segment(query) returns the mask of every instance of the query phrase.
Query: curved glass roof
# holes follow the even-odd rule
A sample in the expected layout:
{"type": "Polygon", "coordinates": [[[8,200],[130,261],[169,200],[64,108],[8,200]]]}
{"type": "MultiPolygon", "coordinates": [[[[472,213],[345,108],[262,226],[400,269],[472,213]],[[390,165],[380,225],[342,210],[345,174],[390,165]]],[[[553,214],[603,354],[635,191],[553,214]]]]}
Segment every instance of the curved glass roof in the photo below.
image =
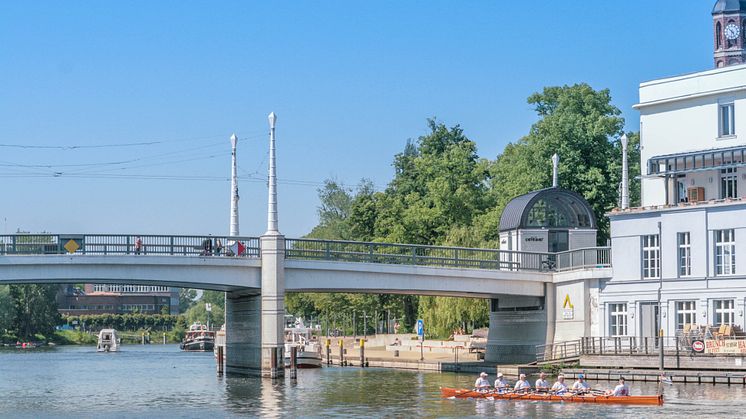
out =
{"type": "Polygon", "coordinates": [[[580,194],[561,188],[548,188],[529,193],[515,198],[508,203],[503,211],[500,221],[500,232],[515,229],[531,229],[576,228],[597,229],[594,213],[588,203],[580,194]]]}

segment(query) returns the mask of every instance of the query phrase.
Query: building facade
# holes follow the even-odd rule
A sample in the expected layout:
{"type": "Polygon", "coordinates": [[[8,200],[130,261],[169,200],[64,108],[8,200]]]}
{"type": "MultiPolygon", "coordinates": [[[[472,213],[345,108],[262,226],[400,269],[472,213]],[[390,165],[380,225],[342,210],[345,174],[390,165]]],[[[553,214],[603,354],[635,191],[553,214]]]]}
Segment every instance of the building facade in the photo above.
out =
{"type": "Polygon", "coordinates": [[[746,1],[719,0],[713,10],[715,38],[714,58],[717,69],[641,83],[639,92],[640,102],[635,107],[640,113],[641,158],[642,176],[641,207],[610,212],[613,277],[601,285],[597,317],[604,336],[652,337],[660,330],[668,337],[696,326],[732,325],[736,331],[744,331],[746,303],[746,67],[744,57],[746,1]],[[660,317],[658,311],[658,291],[662,302],[660,317]]]}
{"type": "Polygon", "coordinates": [[[115,284],[86,284],[82,290],[73,286],[65,286],[58,301],[60,313],[70,315],[115,314],[142,313],[147,314],[178,314],[179,308],[179,289],[173,287],[115,284]]]}

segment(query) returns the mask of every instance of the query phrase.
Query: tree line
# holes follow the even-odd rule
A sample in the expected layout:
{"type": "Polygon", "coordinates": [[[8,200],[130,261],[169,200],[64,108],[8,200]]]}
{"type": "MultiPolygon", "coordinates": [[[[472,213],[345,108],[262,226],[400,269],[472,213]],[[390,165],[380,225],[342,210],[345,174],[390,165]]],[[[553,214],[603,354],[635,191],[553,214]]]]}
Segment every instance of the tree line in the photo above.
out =
{"type": "MultiPolygon", "coordinates": [[[[592,207],[599,225],[598,244],[605,245],[609,235],[609,224],[605,214],[617,205],[621,178],[621,146],[619,140],[623,133],[624,121],[618,108],[612,104],[610,90],[594,90],[590,85],[582,84],[547,87],[527,98],[538,118],[525,136],[511,143],[493,160],[478,157],[476,142],[468,138],[459,124],[450,128],[433,118],[427,121],[428,132],[413,141],[407,141],[403,151],[393,157],[394,177],[382,191],[377,191],[369,180],[364,179],[355,187],[349,187],[329,178],[320,190],[319,223],[307,236],[311,238],[487,248],[499,248],[499,221],[503,208],[514,197],[539,189],[550,187],[552,174],[551,155],[556,153],[560,155],[559,185],[582,194],[592,207]]],[[[489,319],[489,300],[406,295],[287,294],[287,308],[290,313],[318,318],[328,322],[344,313],[359,312],[386,312],[399,319],[405,331],[411,332],[417,318],[424,318],[429,336],[446,338],[455,330],[486,326],[489,319]]],[[[639,134],[629,131],[630,203],[639,202],[639,134]]]]}

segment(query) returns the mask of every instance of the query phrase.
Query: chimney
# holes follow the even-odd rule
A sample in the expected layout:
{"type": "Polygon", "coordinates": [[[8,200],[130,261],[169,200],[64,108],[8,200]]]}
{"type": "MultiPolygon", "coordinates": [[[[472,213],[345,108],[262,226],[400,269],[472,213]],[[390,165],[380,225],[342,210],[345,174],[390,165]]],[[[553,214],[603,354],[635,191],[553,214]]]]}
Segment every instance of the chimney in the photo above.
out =
{"type": "Polygon", "coordinates": [[[622,147],[622,176],[621,199],[621,209],[627,209],[629,206],[629,189],[628,168],[627,155],[628,137],[624,133],[620,140],[622,147]]]}

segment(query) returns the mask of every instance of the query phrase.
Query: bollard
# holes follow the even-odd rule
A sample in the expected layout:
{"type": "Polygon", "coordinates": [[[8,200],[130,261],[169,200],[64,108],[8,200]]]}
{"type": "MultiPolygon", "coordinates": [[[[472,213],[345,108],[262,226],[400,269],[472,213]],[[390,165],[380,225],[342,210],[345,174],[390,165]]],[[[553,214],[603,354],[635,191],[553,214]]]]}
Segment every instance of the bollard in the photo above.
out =
{"type": "Polygon", "coordinates": [[[365,359],[364,355],[365,349],[365,339],[361,337],[359,346],[360,350],[360,365],[361,367],[365,367],[365,359]]]}
{"type": "Polygon", "coordinates": [[[327,365],[331,365],[332,364],[331,357],[331,347],[330,349],[331,343],[331,339],[327,338],[326,341],[326,351],[327,365]]]}
{"type": "Polygon", "coordinates": [[[224,350],[223,346],[218,346],[217,349],[217,371],[218,375],[223,375],[224,369],[224,359],[223,350],[224,350]]]}
{"type": "Polygon", "coordinates": [[[272,348],[271,352],[270,363],[270,378],[274,379],[278,377],[278,359],[277,348],[272,348]]]}
{"type": "Polygon", "coordinates": [[[344,356],[343,341],[341,338],[339,341],[339,364],[340,366],[344,365],[344,356]]]}
{"type": "Polygon", "coordinates": [[[166,334],[164,331],[163,336],[163,344],[165,345],[167,343],[166,334]]]}
{"type": "Polygon", "coordinates": [[[290,349],[290,378],[293,379],[297,379],[297,346],[292,346],[290,349]]]}

